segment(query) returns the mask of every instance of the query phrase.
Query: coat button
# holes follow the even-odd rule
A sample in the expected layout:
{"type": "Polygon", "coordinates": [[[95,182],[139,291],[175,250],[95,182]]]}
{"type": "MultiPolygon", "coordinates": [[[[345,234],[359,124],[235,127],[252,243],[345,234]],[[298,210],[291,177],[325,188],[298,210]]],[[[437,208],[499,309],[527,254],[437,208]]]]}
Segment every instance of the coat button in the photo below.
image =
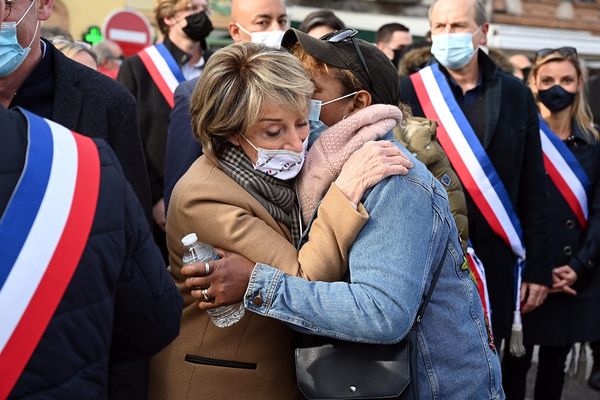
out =
{"type": "Polygon", "coordinates": [[[568,246],[568,245],[563,248],[563,251],[565,255],[570,256],[573,252],[571,246],[568,246]]]}
{"type": "Polygon", "coordinates": [[[252,302],[254,305],[259,307],[260,306],[263,304],[263,300],[259,293],[258,295],[257,294],[254,298],[253,296],[252,302]]]}
{"type": "Polygon", "coordinates": [[[589,267],[593,267],[594,265],[594,264],[593,260],[589,260],[588,259],[587,264],[589,267]]]}
{"type": "Polygon", "coordinates": [[[565,224],[568,229],[574,229],[575,225],[575,221],[571,219],[569,219],[565,221],[565,224]]]}

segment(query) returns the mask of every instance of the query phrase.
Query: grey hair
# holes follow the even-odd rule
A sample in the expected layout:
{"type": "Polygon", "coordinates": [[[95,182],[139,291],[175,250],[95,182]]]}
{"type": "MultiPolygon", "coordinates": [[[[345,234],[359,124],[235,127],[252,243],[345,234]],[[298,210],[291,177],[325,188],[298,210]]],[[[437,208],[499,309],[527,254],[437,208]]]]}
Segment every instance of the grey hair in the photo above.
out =
{"type": "Polygon", "coordinates": [[[104,63],[106,60],[110,59],[114,56],[111,50],[110,45],[110,41],[105,40],[103,41],[98,43],[92,47],[97,56],[98,62],[99,65],[104,63]]]}
{"type": "MultiPolygon", "coordinates": [[[[486,0],[475,0],[475,22],[477,26],[481,26],[489,21],[486,3],[486,0]]],[[[431,24],[431,14],[432,10],[435,5],[439,0],[434,0],[431,5],[428,11],[428,19],[431,24]]]]}

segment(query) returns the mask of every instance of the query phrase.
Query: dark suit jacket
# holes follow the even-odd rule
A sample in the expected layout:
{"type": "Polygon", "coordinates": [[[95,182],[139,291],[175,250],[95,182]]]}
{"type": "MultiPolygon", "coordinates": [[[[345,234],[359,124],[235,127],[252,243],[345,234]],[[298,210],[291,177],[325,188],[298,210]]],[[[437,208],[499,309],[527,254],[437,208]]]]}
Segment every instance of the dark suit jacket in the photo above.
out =
{"type": "Polygon", "coordinates": [[[177,88],[174,95],[175,104],[173,109],[170,114],[167,136],[167,141],[165,159],[164,191],[165,209],[167,209],[174,186],[193,163],[202,153],[202,148],[197,139],[193,136],[191,123],[190,106],[190,101],[192,93],[199,79],[200,78],[196,78],[189,81],[181,83],[177,88]]]}
{"type": "MultiPolygon", "coordinates": [[[[548,232],[549,214],[536,105],[530,91],[519,80],[500,71],[484,53],[479,52],[480,70],[487,69],[488,79],[483,80],[485,119],[485,132],[476,132],[506,189],[520,219],[524,232],[527,255],[527,265],[523,275],[523,281],[551,286],[551,264],[547,246],[549,236],[548,232]]],[[[492,310],[492,325],[497,338],[509,337],[514,306],[513,296],[515,259],[511,250],[491,229],[465,189],[469,219],[469,235],[476,251],[485,266],[492,310]]],[[[416,116],[425,116],[409,77],[401,79],[401,101],[409,105],[416,116]]]]}
{"type": "MultiPolygon", "coordinates": [[[[118,161],[111,149],[103,140],[96,140],[101,162],[100,187],[96,211],[90,235],[76,270],[55,313],[12,392],[9,398],[107,399],[109,359],[124,362],[148,357],[158,352],[177,336],[181,317],[182,300],[161,259],[158,249],[152,240],[144,214],[130,186],[124,177],[118,161]]],[[[0,108],[0,124],[3,128],[3,144],[0,148],[0,213],[3,213],[22,172],[27,148],[26,122],[19,113],[0,108]]]]}
{"type": "MultiPolygon", "coordinates": [[[[125,88],[109,78],[65,56],[47,41],[47,56],[53,57],[53,64],[47,64],[53,69],[52,106],[51,115],[35,107],[35,99],[27,98],[27,105],[13,101],[10,107],[23,106],[59,123],[70,129],[86,136],[102,138],[108,142],[119,159],[125,175],[145,210],[148,220],[151,221],[151,210],[149,186],[135,110],[135,100],[125,88]]],[[[39,68],[46,68],[47,63],[40,63],[39,68]]],[[[36,69],[33,74],[41,72],[36,69]]]]}

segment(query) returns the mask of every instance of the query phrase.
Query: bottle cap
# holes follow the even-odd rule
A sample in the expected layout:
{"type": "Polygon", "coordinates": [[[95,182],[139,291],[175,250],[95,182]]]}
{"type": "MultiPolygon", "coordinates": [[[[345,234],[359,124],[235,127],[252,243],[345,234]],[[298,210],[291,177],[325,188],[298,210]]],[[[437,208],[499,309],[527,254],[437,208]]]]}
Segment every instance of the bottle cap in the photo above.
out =
{"type": "Polygon", "coordinates": [[[198,240],[197,236],[195,233],[191,233],[183,237],[181,241],[184,246],[189,246],[191,245],[198,240]]]}

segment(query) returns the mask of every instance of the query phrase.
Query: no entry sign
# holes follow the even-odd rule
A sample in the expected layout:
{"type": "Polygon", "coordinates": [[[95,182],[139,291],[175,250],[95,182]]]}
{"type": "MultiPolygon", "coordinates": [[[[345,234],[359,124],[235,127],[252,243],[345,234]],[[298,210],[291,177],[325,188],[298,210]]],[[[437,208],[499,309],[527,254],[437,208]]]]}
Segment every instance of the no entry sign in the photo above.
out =
{"type": "Polygon", "coordinates": [[[107,39],[118,43],[121,47],[125,56],[129,56],[134,54],[146,47],[152,44],[152,28],[148,19],[142,14],[135,10],[127,8],[122,8],[114,11],[108,15],[104,22],[103,29],[103,36],[107,39]]]}

